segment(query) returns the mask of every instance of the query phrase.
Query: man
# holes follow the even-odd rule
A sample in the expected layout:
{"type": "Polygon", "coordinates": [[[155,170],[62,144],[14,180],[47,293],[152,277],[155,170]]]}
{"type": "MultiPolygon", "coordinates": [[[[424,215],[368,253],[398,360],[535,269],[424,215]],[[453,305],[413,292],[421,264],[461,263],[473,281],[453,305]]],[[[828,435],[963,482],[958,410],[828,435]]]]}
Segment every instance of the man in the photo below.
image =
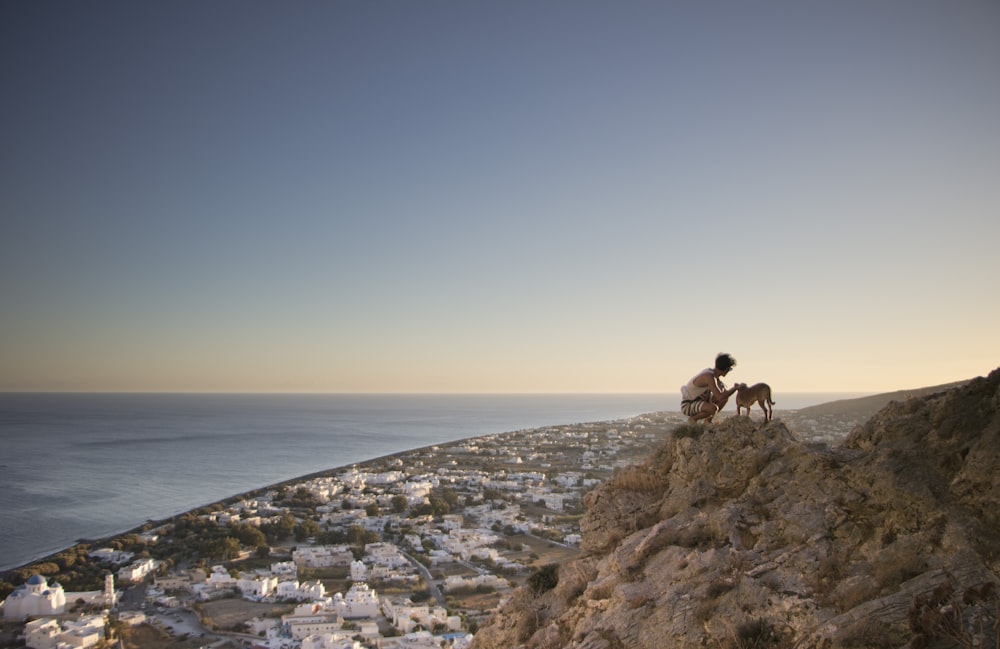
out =
{"type": "Polygon", "coordinates": [[[736,364],[735,358],[726,353],[721,353],[716,356],[714,368],[707,368],[696,375],[686,384],[681,387],[682,400],[681,405],[681,411],[688,416],[688,423],[705,420],[710,424],[715,414],[724,408],[730,396],[746,384],[738,383],[733,387],[727,390],[720,379],[728,374],[736,364]]]}

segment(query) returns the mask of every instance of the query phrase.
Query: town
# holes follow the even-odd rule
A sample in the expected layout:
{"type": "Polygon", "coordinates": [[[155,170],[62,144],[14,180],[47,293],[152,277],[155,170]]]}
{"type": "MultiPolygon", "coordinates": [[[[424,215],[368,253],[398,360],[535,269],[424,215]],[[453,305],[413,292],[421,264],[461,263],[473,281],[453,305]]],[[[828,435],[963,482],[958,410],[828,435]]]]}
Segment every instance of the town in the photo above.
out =
{"type": "Polygon", "coordinates": [[[258,647],[271,649],[460,648],[468,646],[478,626],[513,589],[551,566],[578,555],[584,494],[622,467],[639,462],[685,418],[677,412],[663,412],[616,421],[566,425],[492,435],[402,453],[257,490],[163,521],[150,522],[129,534],[91,544],[84,542],[54,557],[11,572],[5,578],[1,646],[26,646],[40,649],[118,645],[124,647],[258,647]]]}

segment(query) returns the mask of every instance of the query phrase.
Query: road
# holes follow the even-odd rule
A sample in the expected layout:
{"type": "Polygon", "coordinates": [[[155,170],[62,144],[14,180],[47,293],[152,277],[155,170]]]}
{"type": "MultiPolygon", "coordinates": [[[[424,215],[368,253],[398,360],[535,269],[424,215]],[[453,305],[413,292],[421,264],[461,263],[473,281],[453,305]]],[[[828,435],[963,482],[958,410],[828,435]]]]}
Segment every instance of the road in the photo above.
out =
{"type": "Polygon", "coordinates": [[[424,578],[428,586],[428,590],[439,606],[443,607],[447,606],[446,601],[438,586],[433,579],[428,569],[413,556],[404,551],[399,550],[424,578]]]}

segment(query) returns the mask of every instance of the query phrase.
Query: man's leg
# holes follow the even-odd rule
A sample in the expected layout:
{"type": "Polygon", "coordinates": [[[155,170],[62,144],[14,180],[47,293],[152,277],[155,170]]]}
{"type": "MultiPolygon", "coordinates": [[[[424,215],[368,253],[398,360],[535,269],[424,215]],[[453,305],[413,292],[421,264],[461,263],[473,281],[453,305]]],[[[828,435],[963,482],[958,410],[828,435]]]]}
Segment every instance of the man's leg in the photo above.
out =
{"type": "Polygon", "coordinates": [[[719,409],[712,401],[703,401],[700,405],[699,411],[692,417],[692,421],[707,420],[707,423],[711,423],[712,419],[719,409]]]}

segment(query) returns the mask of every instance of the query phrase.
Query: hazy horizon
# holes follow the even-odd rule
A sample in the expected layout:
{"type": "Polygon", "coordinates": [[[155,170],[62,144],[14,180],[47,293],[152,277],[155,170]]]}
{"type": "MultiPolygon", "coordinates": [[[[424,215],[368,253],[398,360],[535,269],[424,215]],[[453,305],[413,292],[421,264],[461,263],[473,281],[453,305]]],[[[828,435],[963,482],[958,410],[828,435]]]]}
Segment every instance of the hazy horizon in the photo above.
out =
{"type": "Polygon", "coordinates": [[[0,304],[0,392],[501,394],[676,394],[679,386],[725,351],[739,361],[726,383],[765,381],[778,391],[876,393],[944,384],[985,375],[1000,364],[1000,257],[995,250],[1000,231],[1000,4],[967,1],[891,0],[880,3],[600,3],[568,1],[370,3],[241,1],[146,3],[102,0],[85,3],[0,3],[0,74],[6,91],[0,121],[0,304]]]}

